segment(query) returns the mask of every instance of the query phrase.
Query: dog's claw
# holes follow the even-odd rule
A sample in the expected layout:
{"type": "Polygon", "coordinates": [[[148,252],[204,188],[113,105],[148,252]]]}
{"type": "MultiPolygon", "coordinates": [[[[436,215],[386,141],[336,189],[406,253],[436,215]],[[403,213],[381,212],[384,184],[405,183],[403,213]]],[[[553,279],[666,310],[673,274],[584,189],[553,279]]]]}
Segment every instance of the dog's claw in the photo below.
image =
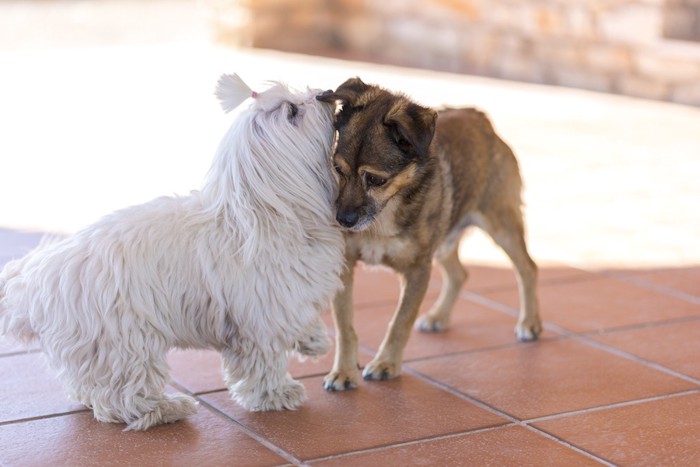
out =
{"type": "Polygon", "coordinates": [[[363,379],[370,381],[386,381],[394,378],[399,376],[400,372],[396,370],[394,365],[379,363],[375,365],[367,365],[363,372],[363,379]]]}
{"type": "Polygon", "coordinates": [[[326,391],[332,392],[336,392],[345,391],[357,388],[356,378],[350,375],[338,374],[331,373],[324,378],[323,386],[326,391]]]}
{"type": "Polygon", "coordinates": [[[387,369],[383,369],[378,375],[373,374],[375,373],[368,372],[364,372],[363,375],[363,379],[370,381],[385,381],[391,379],[390,373],[387,369]]]}
{"type": "Polygon", "coordinates": [[[323,384],[323,388],[327,391],[332,392],[336,392],[336,390],[333,384],[334,383],[325,382],[324,380],[323,384]]]}
{"type": "Polygon", "coordinates": [[[530,342],[538,340],[538,338],[542,331],[542,325],[538,322],[533,325],[529,326],[522,324],[518,324],[515,329],[516,338],[520,342],[530,342]]]}
{"type": "Polygon", "coordinates": [[[424,315],[417,321],[416,325],[416,329],[422,332],[429,333],[438,333],[446,331],[447,326],[436,320],[428,315],[424,315]]]}
{"type": "Polygon", "coordinates": [[[516,337],[519,342],[532,342],[538,340],[539,336],[537,334],[531,333],[525,333],[523,334],[516,334],[516,337]]]}

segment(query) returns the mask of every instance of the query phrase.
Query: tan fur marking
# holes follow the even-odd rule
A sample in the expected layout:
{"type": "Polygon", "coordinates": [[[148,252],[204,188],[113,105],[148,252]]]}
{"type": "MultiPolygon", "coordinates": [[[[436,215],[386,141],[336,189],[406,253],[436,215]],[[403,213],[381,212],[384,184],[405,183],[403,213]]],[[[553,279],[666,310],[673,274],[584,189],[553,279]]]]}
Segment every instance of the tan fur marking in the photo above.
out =
{"type": "MultiPolygon", "coordinates": [[[[416,166],[412,164],[407,167],[404,170],[388,180],[386,184],[380,187],[373,188],[372,191],[376,194],[375,198],[381,203],[384,204],[397,193],[413,183],[416,175],[416,166]]],[[[372,173],[378,173],[374,169],[369,172],[372,173]]]]}
{"type": "Polygon", "coordinates": [[[365,172],[384,178],[391,178],[392,174],[384,171],[379,168],[368,165],[363,165],[358,168],[358,175],[363,176],[365,172]]]}

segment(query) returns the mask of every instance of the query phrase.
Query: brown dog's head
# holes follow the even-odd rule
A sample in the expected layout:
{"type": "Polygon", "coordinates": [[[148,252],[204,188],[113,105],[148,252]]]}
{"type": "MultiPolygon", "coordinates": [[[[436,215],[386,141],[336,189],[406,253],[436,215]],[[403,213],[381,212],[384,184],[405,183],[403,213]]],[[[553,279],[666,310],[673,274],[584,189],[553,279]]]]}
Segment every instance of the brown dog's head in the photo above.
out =
{"type": "Polygon", "coordinates": [[[416,104],[404,95],[392,93],[377,86],[364,84],[359,78],[351,78],[344,83],[335,91],[327,91],[319,95],[316,99],[342,105],[335,118],[338,140],[333,160],[339,183],[339,194],[336,204],[336,219],[344,227],[353,231],[360,231],[367,228],[392,198],[399,194],[416,189],[415,185],[429,164],[430,156],[429,148],[434,135],[437,113],[431,109],[416,104]]]}

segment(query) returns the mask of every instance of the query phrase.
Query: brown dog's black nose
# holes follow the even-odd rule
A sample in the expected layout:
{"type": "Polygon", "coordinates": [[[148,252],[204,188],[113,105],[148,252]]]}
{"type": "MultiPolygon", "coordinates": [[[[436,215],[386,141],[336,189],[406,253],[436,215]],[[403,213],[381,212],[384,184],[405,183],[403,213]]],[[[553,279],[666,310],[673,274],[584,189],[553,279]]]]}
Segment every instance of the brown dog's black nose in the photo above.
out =
{"type": "Polygon", "coordinates": [[[339,211],[336,216],[336,219],[338,223],[347,228],[353,227],[359,220],[359,216],[356,211],[339,211]]]}

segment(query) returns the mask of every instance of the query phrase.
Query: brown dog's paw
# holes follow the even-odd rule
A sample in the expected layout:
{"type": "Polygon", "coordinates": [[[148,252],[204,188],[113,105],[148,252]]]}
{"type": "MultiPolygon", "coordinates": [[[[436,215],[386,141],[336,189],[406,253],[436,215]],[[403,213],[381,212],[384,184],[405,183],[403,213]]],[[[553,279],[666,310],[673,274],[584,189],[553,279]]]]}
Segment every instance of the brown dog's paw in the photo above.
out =
{"type": "Polygon", "coordinates": [[[381,381],[392,379],[397,377],[401,374],[400,368],[400,364],[398,365],[392,363],[373,360],[364,368],[363,375],[364,380],[381,381]]]}
{"type": "Polygon", "coordinates": [[[333,371],[324,377],[323,387],[328,391],[333,392],[354,389],[358,387],[359,379],[359,370],[349,371],[340,371],[333,371]]]}
{"type": "Polygon", "coordinates": [[[517,340],[521,342],[529,342],[537,340],[543,329],[540,321],[538,319],[531,323],[524,322],[516,324],[515,332],[517,340]]]}
{"type": "Polygon", "coordinates": [[[429,333],[434,333],[443,332],[447,330],[447,324],[440,321],[429,315],[422,315],[417,321],[415,326],[418,331],[429,333]]]}

